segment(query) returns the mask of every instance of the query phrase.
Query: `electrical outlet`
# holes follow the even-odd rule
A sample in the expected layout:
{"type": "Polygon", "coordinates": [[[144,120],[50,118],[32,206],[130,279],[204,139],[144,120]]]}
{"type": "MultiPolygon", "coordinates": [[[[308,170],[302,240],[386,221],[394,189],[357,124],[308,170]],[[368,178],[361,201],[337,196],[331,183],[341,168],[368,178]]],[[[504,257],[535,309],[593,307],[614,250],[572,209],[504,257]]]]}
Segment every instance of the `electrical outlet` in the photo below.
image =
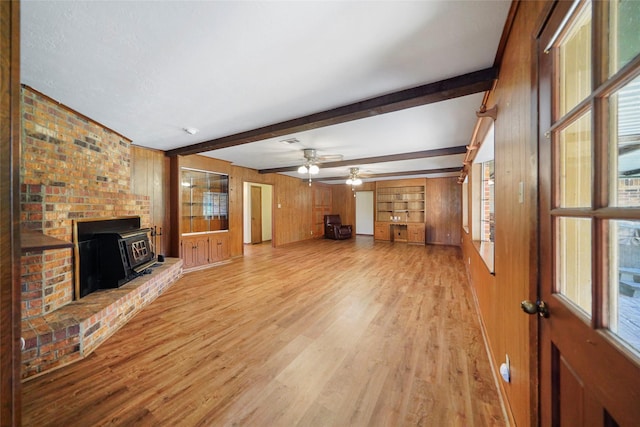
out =
{"type": "Polygon", "coordinates": [[[505,382],[510,383],[510,359],[507,353],[506,356],[506,361],[500,365],[500,372],[501,376],[505,382]]]}

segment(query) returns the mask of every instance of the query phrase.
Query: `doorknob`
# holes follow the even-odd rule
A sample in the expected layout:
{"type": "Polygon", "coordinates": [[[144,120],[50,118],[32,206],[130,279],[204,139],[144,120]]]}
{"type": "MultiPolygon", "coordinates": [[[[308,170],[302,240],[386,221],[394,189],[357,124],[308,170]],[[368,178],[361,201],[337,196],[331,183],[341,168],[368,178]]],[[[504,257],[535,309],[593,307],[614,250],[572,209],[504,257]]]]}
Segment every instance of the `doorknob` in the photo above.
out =
{"type": "Polygon", "coordinates": [[[532,315],[537,313],[541,317],[546,318],[549,316],[549,312],[548,307],[544,301],[536,301],[535,303],[529,300],[525,300],[521,302],[521,307],[524,312],[532,315]]]}

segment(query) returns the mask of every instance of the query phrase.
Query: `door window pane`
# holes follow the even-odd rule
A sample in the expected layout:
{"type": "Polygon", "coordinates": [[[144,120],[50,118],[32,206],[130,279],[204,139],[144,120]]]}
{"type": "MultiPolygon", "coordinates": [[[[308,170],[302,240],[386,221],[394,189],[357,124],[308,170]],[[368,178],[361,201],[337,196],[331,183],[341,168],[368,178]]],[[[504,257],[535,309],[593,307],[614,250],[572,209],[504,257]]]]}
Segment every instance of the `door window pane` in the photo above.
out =
{"type": "Polygon", "coordinates": [[[640,15],[640,1],[636,0],[614,0],[610,2],[610,8],[611,12],[610,17],[610,72],[612,75],[629,62],[640,52],[640,15]]]}
{"type": "Polygon", "coordinates": [[[559,71],[560,83],[558,87],[559,93],[559,108],[561,116],[567,113],[591,93],[591,6],[590,2],[580,10],[573,23],[560,43],[559,48],[559,71]]]}
{"type": "Polygon", "coordinates": [[[640,207],[640,75],[627,85],[610,97],[610,105],[611,149],[610,204],[614,206],[629,207],[640,207]]]}
{"type": "Polygon", "coordinates": [[[566,297],[576,306],[590,316],[592,312],[592,268],[591,245],[592,241],[591,230],[591,219],[559,217],[557,223],[556,258],[558,263],[556,271],[556,291],[566,297]]]}
{"type": "Polygon", "coordinates": [[[560,207],[591,207],[592,168],[591,113],[587,112],[570,125],[559,132],[559,164],[560,174],[559,197],[560,207]]]}
{"type": "Polygon", "coordinates": [[[609,329],[617,335],[636,351],[640,351],[640,221],[611,220],[609,224],[609,268],[610,274],[609,301],[609,329]]]}

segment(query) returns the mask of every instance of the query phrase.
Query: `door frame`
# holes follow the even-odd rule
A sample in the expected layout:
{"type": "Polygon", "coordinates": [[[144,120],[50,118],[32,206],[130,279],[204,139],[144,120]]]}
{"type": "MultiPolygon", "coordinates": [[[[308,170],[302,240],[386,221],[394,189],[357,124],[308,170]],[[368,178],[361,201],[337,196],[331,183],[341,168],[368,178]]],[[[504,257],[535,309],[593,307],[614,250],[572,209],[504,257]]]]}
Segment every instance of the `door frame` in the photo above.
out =
{"type": "Polygon", "coordinates": [[[251,237],[250,240],[251,244],[262,243],[263,240],[262,235],[262,187],[252,183],[249,185],[250,193],[250,219],[250,233],[251,237]],[[254,206],[254,201],[259,199],[259,206],[254,206]],[[258,220],[257,222],[255,219],[256,215],[258,220]],[[259,231],[259,236],[257,236],[257,231],[259,231]],[[256,241],[255,237],[259,237],[256,241]]]}
{"type": "MultiPolygon", "coordinates": [[[[251,186],[258,186],[262,188],[262,204],[269,203],[269,207],[270,219],[265,217],[263,208],[262,222],[263,232],[264,233],[265,222],[269,222],[271,230],[271,247],[276,247],[276,223],[275,219],[276,209],[275,195],[276,189],[274,184],[256,182],[254,181],[242,181],[242,245],[250,244],[250,238],[248,243],[245,240],[246,233],[250,231],[251,211],[249,207],[250,203],[251,186]],[[270,194],[270,200],[264,200],[264,187],[268,187],[271,189],[270,194]]],[[[266,242],[268,239],[262,241],[266,242]]]]}
{"type": "Polygon", "coordinates": [[[3,24],[0,28],[0,37],[2,46],[1,63],[2,92],[0,98],[2,105],[0,112],[0,196],[3,202],[0,208],[0,286],[0,350],[0,395],[2,402],[0,409],[0,425],[21,425],[21,419],[21,308],[21,253],[20,202],[20,180],[19,176],[21,144],[20,81],[20,3],[15,1],[0,3],[0,18],[3,24]]]}

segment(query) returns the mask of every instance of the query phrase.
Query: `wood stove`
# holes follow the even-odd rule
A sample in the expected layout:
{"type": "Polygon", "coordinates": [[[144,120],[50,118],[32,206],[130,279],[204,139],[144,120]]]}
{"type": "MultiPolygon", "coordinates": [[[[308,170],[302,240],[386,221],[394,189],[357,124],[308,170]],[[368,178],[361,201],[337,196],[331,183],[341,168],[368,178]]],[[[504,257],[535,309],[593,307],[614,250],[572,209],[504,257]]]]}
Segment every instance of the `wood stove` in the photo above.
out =
{"type": "Polygon", "coordinates": [[[140,217],[121,217],[117,218],[85,220],[76,221],[74,229],[75,257],[75,298],[79,299],[99,289],[117,288],[148,271],[157,261],[149,240],[150,228],[140,228],[140,217]]]}

